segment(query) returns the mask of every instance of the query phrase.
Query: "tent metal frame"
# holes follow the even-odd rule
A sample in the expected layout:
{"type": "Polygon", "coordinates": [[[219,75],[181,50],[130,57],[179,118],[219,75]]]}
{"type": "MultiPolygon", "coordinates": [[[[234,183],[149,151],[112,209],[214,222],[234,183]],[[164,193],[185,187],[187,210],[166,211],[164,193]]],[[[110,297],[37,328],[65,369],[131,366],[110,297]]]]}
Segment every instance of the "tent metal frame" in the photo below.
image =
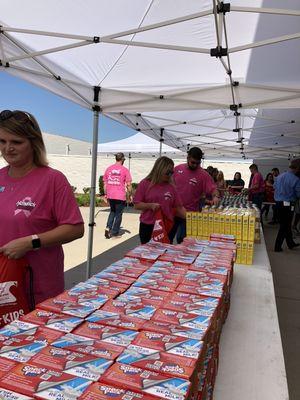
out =
{"type": "MultiPolygon", "coordinates": [[[[157,100],[183,103],[191,109],[205,108],[212,109],[230,109],[231,113],[224,115],[224,119],[235,118],[235,127],[232,131],[236,133],[237,142],[240,143],[240,149],[232,145],[232,139],[218,138],[213,136],[231,130],[206,125],[216,131],[204,135],[192,134],[193,142],[204,144],[204,150],[215,149],[216,151],[225,147],[231,147],[231,154],[237,154],[242,147],[241,155],[245,156],[243,131],[252,132],[260,128],[241,128],[243,118],[248,116],[239,111],[240,107],[251,108],[284,100],[291,100],[300,98],[300,90],[289,88],[284,88],[261,86],[264,90],[277,91],[279,95],[263,101],[239,104],[239,89],[244,87],[242,83],[234,81],[230,61],[230,54],[300,38],[300,33],[285,35],[230,48],[228,43],[226,27],[226,7],[222,8],[225,4],[217,0],[212,0],[213,8],[173,19],[165,20],[158,23],[142,26],[104,36],[87,36],[37,30],[23,29],[16,27],[0,26],[0,70],[9,68],[31,74],[36,74],[50,79],[54,79],[69,90],[76,98],[80,99],[80,104],[93,111],[93,134],[90,217],[89,222],[89,235],[87,261],[87,279],[90,275],[91,268],[95,202],[97,150],[99,126],[99,118],[102,113],[113,119],[117,117],[130,126],[134,125],[130,117],[131,113],[120,114],[121,108],[126,109],[126,105],[139,105],[140,107],[157,100]],[[93,45],[97,46],[102,43],[108,43],[112,45],[137,46],[138,47],[215,55],[220,61],[229,77],[230,84],[226,85],[230,90],[231,104],[187,99],[187,95],[213,90],[219,90],[217,86],[187,90],[173,94],[169,93],[164,93],[157,95],[130,92],[133,98],[132,102],[122,102],[110,106],[101,103],[101,90],[99,86],[94,88],[94,103],[85,97],[75,88],[81,86],[91,89],[86,85],[69,79],[56,73],[38,57],[48,54],[71,50],[84,46],[93,45]],[[213,16],[215,23],[216,39],[217,47],[213,49],[137,41],[133,39],[137,33],[144,32],[199,18],[205,18],[213,16]],[[11,35],[15,33],[19,33],[52,37],[67,39],[73,42],[60,46],[34,51],[26,47],[11,35]],[[7,40],[21,52],[19,56],[6,57],[3,44],[7,40]],[[31,59],[39,66],[40,71],[20,67],[13,63],[25,59],[31,59]],[[206,139],[219,139],[214,143],[206,143],[201,140],[202,135],[206,139]],[[132,40],[121,39],[129,35],[133,35],[132,40]],[[221,47],[225,41],[225,48],[221,47]]],[[[137,129],[160,141],[160,155],[163,141],[171,146],[184,149],[188,148],[190,144],[183,141],[190,138],[186,136],[179,139],[171,135],[171,130],[165,131],[166,126],[155,125],[148,120],[149,116],[138,114],[145,129],[137,129]]],[[[284,9],[245,7],[231,6],[228,2],[230,8],[230,12],[267,14],[300,17],[300,11],[284,9]]],[[[271,148],[251,146],[248,140],[247,147],[247,154],[260,153],[267,155],[271,148]]],[[[272,154],[287,154],[285,147],[276,146],[272,154]]],[[[161,121],[168,122],[178,126],[184,123],[179,121],[172,121],[167,118],[160,118],[161,121]]],[[[268,118],[254,114],[253,118],[269,119],[268,118]]],[[[278,121],[277,127],[285,123],[285,121],[278,121]]],[[[203,121],[190,121],[195,124],[203,121]]],[[[251,87],[250,85],[244,85],[245,89],[251,87]]],[[[219,118],[205,119],[211,121],[219,118]]],[[[260,85],[254,85],[257,90],[260,85]]]]}

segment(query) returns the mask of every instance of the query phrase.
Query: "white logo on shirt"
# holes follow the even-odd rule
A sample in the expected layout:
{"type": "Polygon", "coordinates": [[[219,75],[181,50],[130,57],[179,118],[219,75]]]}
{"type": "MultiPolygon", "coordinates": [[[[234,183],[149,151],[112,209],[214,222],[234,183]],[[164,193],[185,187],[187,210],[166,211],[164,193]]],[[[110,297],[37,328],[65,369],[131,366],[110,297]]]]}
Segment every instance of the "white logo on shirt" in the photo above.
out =
{"type": "Polygon", "coordinates": [[[183,170],[177,170],[176,172],[180,174],[184,173],[183,172],[183,170]]]}
{"type": "Polygon", "coordinates": [[[189,184],[194,185],[194,186],[198,184],[196,183],[198,183],[196,178],[192,178],[189,180],[189,184]]]}
{"type": "Polygon", "coordinates": [[[0,186],[0,193],[4,192],[5,188],[5,186],[0,186]]]}
{"type": "Polygon", "coordinates": [[[170,192],[166,192],[165,194],[164,192],[164,196],[165,200],[171,200],[172,198],[172,194],[170,192]]]}
{"type": "Polygon", "coordinates": [[[23,212],[27,218],[28,217],[32,214],[31,213],[37,204],[33,202],[32,203],[31,197],[27,197],[22,200],[18,201],[16,204],[16,209],[14,213],[15,216],[20,213],[23,212]]]}

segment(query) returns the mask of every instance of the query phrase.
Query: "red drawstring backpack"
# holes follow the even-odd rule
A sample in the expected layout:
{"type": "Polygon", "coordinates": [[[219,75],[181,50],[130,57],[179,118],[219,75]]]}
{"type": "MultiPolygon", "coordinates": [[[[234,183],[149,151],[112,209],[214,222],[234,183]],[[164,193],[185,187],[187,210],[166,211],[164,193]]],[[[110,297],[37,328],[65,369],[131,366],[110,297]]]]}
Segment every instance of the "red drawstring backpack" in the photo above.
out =
{"type": "Polygon", "coordinates": [[[1,327],[24,315],[34,309],[33,288],[33,280],[32,269],[28,266],[28,262],[24,258],[20,259],[9,259],[1,253],[0,255],[0,327],[1,327]]]}
{"type": "Polygon", "coordinates": [[[170,220],[164,216],[160,208],[155,213],[155,220],[154,227],[152,233],[151,239],[154,241],[164,243],[170,243],[170,241],[168,235],[173,225],[173,221],[170,220]]]}

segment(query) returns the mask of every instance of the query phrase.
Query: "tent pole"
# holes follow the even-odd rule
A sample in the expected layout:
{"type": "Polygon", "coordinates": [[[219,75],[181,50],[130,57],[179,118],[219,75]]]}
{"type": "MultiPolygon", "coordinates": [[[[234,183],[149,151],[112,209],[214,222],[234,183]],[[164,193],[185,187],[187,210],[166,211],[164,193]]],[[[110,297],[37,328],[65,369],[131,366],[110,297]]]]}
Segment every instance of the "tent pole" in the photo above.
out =
{"type": "Polygon", "coordinates": [[[128,162],[128,168],[130,172],[131,164],[131,154],[129,151],[128,158],[129,161],[128,162]]]}
{"type": "Polygon", "coordinates": [[[160,131],[160,144],[159,153],[159,157],[163,156],[162,155],[162,147],[164,140],[163,136],[164,128],[161,128],[160,131]]]}
{"type": "Polygon", "coordinates": [[[95,209],[96,180],[97,166],[97,152],[98,140],[99,118],[99,113],[100,109],[98,105],[93,108],[93,135],[92,158],[92,167],[91,178],[90,199],[90,203],[89,224],[88,243],[87,260],[86,275],[86,279],[90,278],[91,273],[92,261],[93,239],[94,229],[95,223],[94,219],[95,209]]]}

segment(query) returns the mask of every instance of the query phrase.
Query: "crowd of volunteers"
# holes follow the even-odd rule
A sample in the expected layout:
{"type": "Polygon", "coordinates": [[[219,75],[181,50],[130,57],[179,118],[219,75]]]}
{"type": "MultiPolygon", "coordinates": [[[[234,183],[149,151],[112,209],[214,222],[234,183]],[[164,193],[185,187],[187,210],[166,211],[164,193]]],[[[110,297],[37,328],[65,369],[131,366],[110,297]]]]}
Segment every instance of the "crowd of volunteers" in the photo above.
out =
{"type": "MultiPolygon", "coordinates": [[[[0,253],[9,259],[18,259],[25,256],[34,272],[34,294],[36,303],[58,294],[64,290],[64,258],[62,244],[67,243],[83,236],[84,232],[83,220],[78,207],[70,184],[62,173],[48,166],[45,147],[41,131],[34,116],[26,112],[5,110],[0,113],[0,152],[8,165],[0,170],[0,219],[1,223],[0,238],[0,253]]],[[[278,168],[273,168],[264,179],[255,163],[250,166],[251,176],[247,190],[241,172],[235,172],[232,180],[225,180],[223,172],[209,165],[206,170],[201,167],[203,154],[200,148],[192,146],[187,153],[187,159],[185,163],[175,166],[173,160],[165,156],[159,157],[155,162],[151,171],[138,185],[135,193],[132,199],[132,180],[130,172],[124,165],[125,157],[123,153],[116,153],[116,162],[105,170],[104,179],[105,195],[110,207],[105,233],[107,239],[121,237],[120,232],[123,211],[127,200],[133,203],[135,208],[141,211],[139,233],[141,244],[147,243],[151,239],[158,210],[162,214],[170,242],[181,243],[186,235],[186,211],[200,211],[205,204],[218,205],[225,193],[238,194],[246,189],[250,200],[261,210],[261,216],[267,218],[272,206],[272,224],[280,223],[274,251],[281,252],[284,239],[290,249],[298,246],[293,237],[299,233],[300,207],[300,159],[291,160],[289,171],[280,174],[278,168]]]]}

